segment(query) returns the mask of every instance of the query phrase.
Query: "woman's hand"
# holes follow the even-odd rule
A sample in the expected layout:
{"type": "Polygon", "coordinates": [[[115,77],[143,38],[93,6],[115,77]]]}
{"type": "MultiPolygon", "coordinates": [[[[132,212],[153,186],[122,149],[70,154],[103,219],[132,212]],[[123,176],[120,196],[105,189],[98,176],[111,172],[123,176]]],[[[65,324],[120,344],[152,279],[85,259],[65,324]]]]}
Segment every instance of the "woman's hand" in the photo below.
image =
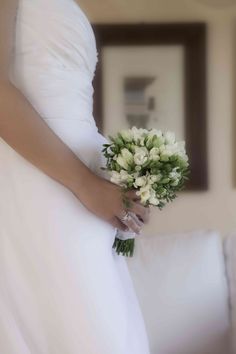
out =
{"type": "Polygon", "coordinates": [[[137,196],[135,190],[132,190],[124,192],[122,188],[111,182],[95,174],[91,173],[86,181],[85,187],[80,189],[77,193],[75,193],[80,200],[88,209],[101,218],[107,221],[115,227],[124,231],[130,230],[139,233],[144,223],[149,221],[150,207],[144,207],[140,202],[140,197],[137,196]],[[130,220],[123,222],[119,219],[124,215],[124,211],[131,211],[136,215],[130,220]],[[125,198],[126,202],[124,205],[124,199],[125,198]]]}

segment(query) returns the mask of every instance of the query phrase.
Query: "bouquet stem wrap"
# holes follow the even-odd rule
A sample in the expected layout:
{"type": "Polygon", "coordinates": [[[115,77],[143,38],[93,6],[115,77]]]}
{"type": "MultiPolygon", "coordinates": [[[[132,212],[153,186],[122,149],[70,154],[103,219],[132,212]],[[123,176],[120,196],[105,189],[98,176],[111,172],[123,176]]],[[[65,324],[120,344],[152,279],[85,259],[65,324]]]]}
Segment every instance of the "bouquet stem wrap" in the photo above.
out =
{"type": "MultiPolygon", "coordinates": [[[[113,248],[115,249],[118,254],[118,256],[121,252],[123,256],[128,256],[132,257],[134,253],[135,237],[135,235],[130,236],[125,239],[121,238],[124,236],[120,234],[123,232],[119,230],[118,231],[117,236],[116,236],[113,244],[113,248]]],[[[131,235],[131,232],[130,233],[131,235]]]]}
{"type": "MultiPolygon", "coordinates": [[[[120,253],[128,257],[128,256],[132,257],[134,253],[135,238],[137,234],[135,232],[131,231],[122,231],[118,229],[117,230],[117,231],[115,239],[112,247],[115,249],[119,256],[120,253]]],[[[131,211],[130,214],[132,214],[131,211]]]]}

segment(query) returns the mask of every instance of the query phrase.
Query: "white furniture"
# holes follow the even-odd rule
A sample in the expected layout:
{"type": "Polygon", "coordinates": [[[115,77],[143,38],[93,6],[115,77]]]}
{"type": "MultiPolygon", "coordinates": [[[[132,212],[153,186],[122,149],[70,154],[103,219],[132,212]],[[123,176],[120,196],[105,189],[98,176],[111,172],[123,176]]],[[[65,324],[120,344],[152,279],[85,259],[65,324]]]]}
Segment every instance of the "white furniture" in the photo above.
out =
{"type": "Polygon", "coordinates": [[[167,235],[155,235],[142,236],[137,239],[134,258],[126,258],[142,310],[146,324],[151,348],[151,354],[236,354],[236,238],[232,234],[223,239],[216,231],[195,231],[190,233],[167,235]]]}

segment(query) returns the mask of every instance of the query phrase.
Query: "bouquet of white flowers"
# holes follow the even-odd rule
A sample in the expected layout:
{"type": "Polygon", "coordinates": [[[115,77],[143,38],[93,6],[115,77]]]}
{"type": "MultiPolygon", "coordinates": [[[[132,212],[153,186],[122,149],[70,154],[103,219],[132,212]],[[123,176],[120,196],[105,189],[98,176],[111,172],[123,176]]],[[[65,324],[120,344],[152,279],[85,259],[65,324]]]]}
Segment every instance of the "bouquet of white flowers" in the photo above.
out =
{"type": "MultiPolygon", "coordinates": [[[[142,204],[146,206],[153,205],[162,209],[168,202],[172,201],[177,197],[176,193],[182,189],[189,173],[189,166],[188,157],[185,150],[185,141],[176,141],[175,134],[169,131],[165,133],[159,130],[153,129],[145,129],[133,127],[131,129],[123,130],[113,137],[109,135],[110,143],[103,144],[104,148],[102,151],[106,159],[106,167],[100,167],[104,170],[107,170],[110,175],[111,182],[121,186],[125,191],[131,189],[137,189],[136,193],[140,198],[142,204]]],[[[113,246],[119,255],[121,253],[126,256],[132,256],[134,251],[134,244],[135,234],[122,232],[118,229],[113,246]]]]}

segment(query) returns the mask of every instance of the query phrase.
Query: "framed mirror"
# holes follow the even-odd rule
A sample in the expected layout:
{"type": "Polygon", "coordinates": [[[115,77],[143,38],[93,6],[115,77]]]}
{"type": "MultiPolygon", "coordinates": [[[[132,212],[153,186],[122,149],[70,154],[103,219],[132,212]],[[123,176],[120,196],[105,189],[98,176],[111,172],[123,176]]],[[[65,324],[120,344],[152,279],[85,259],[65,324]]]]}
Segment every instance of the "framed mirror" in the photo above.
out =
{"type": "Polygon", "coordinates": [[[184,23],[166,24],[97,24],[93,25],[96,38],[99,59],[94,80],[94,115],[99,131],[107,137],[119,131],[134,126],[148,128],[156,128],[165,131],[170,130],[175,132],[177,139],[186,141],[186,147],[190,160],[191,173],[187,189],[192,190],[206,190],[208,186],[207,159],[206,89],[206,25],[202,23],[184,23]]]}

